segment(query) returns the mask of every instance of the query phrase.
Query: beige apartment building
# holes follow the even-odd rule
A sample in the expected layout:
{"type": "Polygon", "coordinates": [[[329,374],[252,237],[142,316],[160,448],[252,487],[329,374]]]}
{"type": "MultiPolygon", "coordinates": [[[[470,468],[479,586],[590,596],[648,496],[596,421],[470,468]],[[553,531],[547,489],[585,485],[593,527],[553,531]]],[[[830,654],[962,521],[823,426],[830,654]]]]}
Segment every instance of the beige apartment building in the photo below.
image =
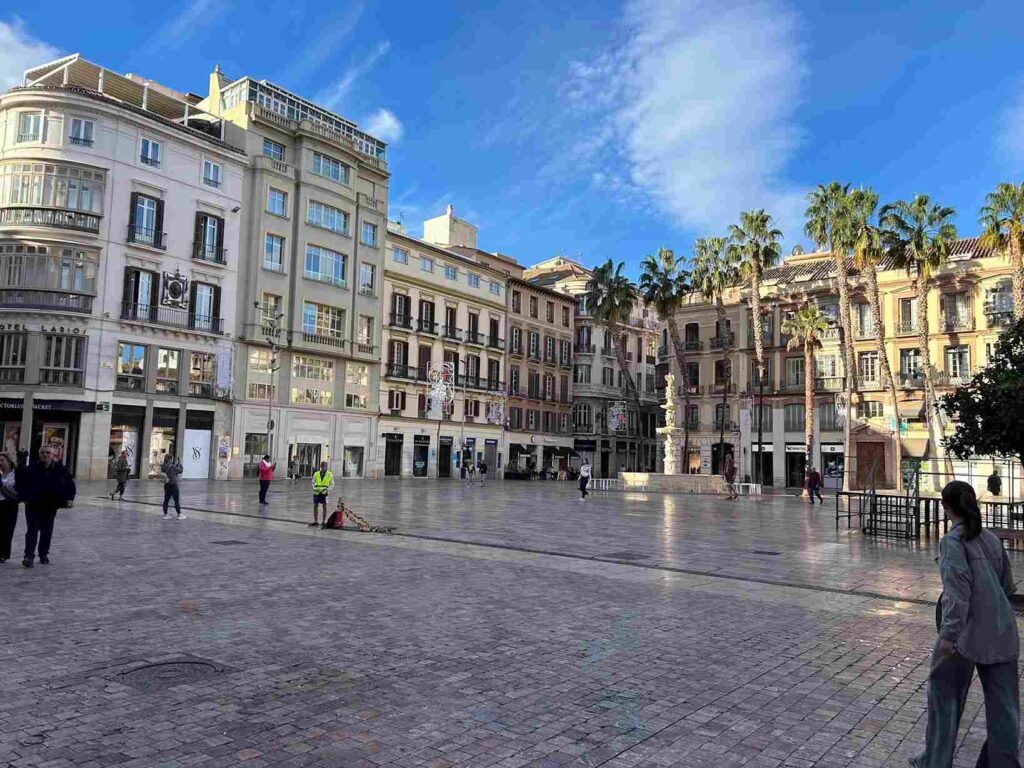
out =
{"type": "MultiPolygon", "coordinates": [[[[760,451],[757,432],[760,385],[757,375],[747,288],[735,288],[725,299],[734,346],[725,365],[721,352],[722,329],[718,328],[715,310],[708,302],[693,296],[676,317],[688,356],[687,374],[680,373],[663,328],[658,360],[675,374],[680,408],[684,386],[690,386],[691,457],[680,465],[694,472],[713,472],[717,467],[717,422],[727,421],[725,452],[735,455],[742,475],[759,476],[765,485],[800,487],[804,476],[804,366],[801,348],[788,352],[781,326],[786,316],[805,301],[815,301],[827,316],[838,318],[833,261],[826,252],[791,256],[766,273],[762,298],[766,363],[760,451]],[[760,474],[755,467],[761,455],[760,474]]],[[[914,288],[906,273],[886,261],[879,269],[881,321],[889,364],[897,381],[896,403],[882,385],[870,311],[863,283],[850,264],[856,387],[851,408],[851,456],[843,454],[843,431],[835,396],[844,390],[846,373],[840,349],[838,326],[829,330],[817,355],[815,379],[815,430],[812,460],[822,473],[827,487],[841,487],[843,471],[850,472],[851,487],[893,488],[897,471],[895,429],[900,431],[902,450],[899,465],[905,477],[915,471],[940,472],[941,448],[928,439],[923,408],[923,379],[915,317],[914,288]]],[[[987,361],[999,333],[1012,321],[1013,305],[1008,257],[981,246],[976,238],[960,239],[947,265],[935,275],[929,296],[930,353],[939,395],[969,378],[987,361]]],[[[979,459],[973,463],[951,462],[955,474],[975,481],[1003,463],[979,459]]]]}
{"type": "Polygon", "coordinates": [[[324,459],[340,477],[373,477],[377,472],[375,428],[380,377],[382,272],[385,247],[388,179],[385,144],[357,128],[356,124],[270,82],[247,77],[229,78],[217,68],[209,78],[209,95],[196,106],[226,121],[230,140],[243,147],[250,163],[242,207],[242,247],[247,255],[237,284],[237,321],[239,330],[234,391],[236,405],[232,436],[231,477],[249,476],[264,453],[269,453],[283,467],[294,460],[301,475],[310,475],[324,459]]]}
{"type": "Polygon", "coordinates": [[[526,269],[523,278],[535,284],[575,298],[572,400],[574,468],[585,458],[592,464],[597,477],[613,477],[622,469],[630,471],[654,471],[658,464],[658,440],[655,432],[660,412],[656,389],[655,352],[659,325],[648,311],[638,304],[628,324],[614,331],[625,335],[628,372],[636,387],[637,401],[629,397],[624,377],[614,353],[609,330],[594,321],[584,299],[592,272],[577,262],[563,257],[555,257],[526,269]]]}
{"type": "Polygon", "coordinates": [[[476,227],[456,217],[450,205],[445,214],[424,222],[424,238],[415,238],[394,222],[388,227],[383,278],[384,320],[382,340],[384,364],[380,389],[376,465],[383,477],[458,478],[463,464],[486,462],[490,477],[502,477],[508,453],[505,425],[506,302],[508,273],[492,265],[506,266],[510,260],[476,249],[476,227]],[[452,399],[446,404],[436,389],[439,381],[448,383],[452,399]]]}

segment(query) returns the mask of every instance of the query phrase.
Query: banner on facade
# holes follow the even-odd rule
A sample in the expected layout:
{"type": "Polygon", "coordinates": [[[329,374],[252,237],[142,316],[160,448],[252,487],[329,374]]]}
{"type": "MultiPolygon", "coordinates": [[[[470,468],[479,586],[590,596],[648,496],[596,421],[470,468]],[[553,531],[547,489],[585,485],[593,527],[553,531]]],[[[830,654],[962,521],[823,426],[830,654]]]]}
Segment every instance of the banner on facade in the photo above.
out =
{"type": "Polygon", "coordinates": [[[232,387],[232,380],[233,358],[231,343],[226,341],[219,341],[216,353],[216,386],[219,396],[223,398],[230,398],[232,387]]]}
{"type": "Polygon", "coordinates": [[[625,401],[618,401],[611,404],[608,411],[608,426],[609,430],[615,432],[627,430],[627,413],[625,401]]]}

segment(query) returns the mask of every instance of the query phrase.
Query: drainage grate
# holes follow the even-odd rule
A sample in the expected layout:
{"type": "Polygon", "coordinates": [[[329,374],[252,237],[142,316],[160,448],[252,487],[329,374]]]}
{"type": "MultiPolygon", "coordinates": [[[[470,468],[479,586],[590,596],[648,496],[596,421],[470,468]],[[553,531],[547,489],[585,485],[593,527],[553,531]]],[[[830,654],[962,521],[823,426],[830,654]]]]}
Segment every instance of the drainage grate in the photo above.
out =
{"type": "Polygon", "coordinates": [[[237,540],[220,540],[218,541],[212,541],[209,543],[216,545],[228,546],[241,545],[247,545],[248,542],[237,540]]]}
{"type": "Polygon", "coordinates": [[[752,550],[751,552],[758,555],[775,556],[781,555],[781,552],[776,551],[758,550],[752,550]]]}
{"type": "Polygon", "coordinates": [[[599,558],[615,560],[635,561],[650,558],[647,554],[629,551],[623,551],[621,552],[615,552],[598,555],[599,558]]]}
{"type": "Polygon", "coordinates": [[[209,660],[191,656],[183,656],[172,660],[146,664],[118,673],[116,679],[120,682],[145,692],[164,689],[179,685],[194,683],[214,675],[234,670],[209,660]]]}

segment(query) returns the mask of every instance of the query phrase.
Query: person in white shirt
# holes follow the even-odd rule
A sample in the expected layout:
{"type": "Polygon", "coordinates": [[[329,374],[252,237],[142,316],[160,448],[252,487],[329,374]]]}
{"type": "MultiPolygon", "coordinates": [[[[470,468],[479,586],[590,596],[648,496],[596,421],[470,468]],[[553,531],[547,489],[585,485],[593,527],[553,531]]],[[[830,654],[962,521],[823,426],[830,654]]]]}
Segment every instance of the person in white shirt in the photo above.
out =
{"type": "Polygon", "coordinates": [[[579,480],[579,488],[581,493],[580,502],[584,502],[588,495],[588,487],[591,476],[591,467],[589,464],[587,459],[584,459],[580,469],[579,480]]]}

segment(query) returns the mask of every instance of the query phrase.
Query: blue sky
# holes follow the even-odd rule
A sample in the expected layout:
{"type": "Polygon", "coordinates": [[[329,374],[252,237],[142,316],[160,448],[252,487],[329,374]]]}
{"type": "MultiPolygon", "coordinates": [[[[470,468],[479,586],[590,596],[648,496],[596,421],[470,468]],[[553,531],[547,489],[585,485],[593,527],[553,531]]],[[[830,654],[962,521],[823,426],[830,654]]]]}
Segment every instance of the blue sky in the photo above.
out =
{"type": "Polygon", "coordinates": [[[808,188],[835,179],[874,187],[883,202],[924,192],[957,209],[962,235],[977,233],[977,212],[986,192],[1001,180],[1024,181],[1024,4],[1020,0],[792,1],[656,0],[474,3],[288,2],[205,0],[157,5],[121,1],[96,4],[55,1],[0,10],[0,85],[16,83],[25,66],[74,50],[114,70],[136,72],[175,88],[204,93],[209,72],[217,62],[228,75],[267,78],[337,110],[391,142],[391,213],[418,234],[421,220],[441,212],[446,203],[480,226],[480,246],[532,263],[561,252],[592,264],[609,257],[626,261],[632,275],[643,256],[663,245],[689,255],[696,237],[723,233],[742,209],[764,207],[780,221],[789,247],[804,240],[801,217],[808,188]]]}

